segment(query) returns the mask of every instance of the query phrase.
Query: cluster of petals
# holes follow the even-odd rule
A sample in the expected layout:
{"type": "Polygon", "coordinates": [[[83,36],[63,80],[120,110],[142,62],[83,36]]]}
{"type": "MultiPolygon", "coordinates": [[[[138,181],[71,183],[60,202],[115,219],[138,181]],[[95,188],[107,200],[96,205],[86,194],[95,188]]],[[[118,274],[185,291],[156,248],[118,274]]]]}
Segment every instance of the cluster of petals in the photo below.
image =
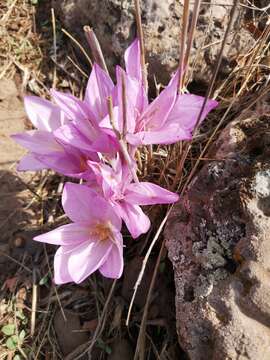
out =
{"type": "MultiPolygon", "coordinates": [[[[171,144],[180,140],[188,140],[192,138],[192,132],[196,124],[204,101],[204,97],[188,94],[178,94],[177,87],[179,74],[175,74],[165,89],[150,104],[142,80],[141,73],[139,42],[137,38],[125,52],[125,70],[116,66],[116,85],[108,74],[95,63],[86,88],[84,99],[79,99],[70,94],[51,91],[52,101],[33,96],[25,96],[25,110],[35,129],[12,136],[16,141],[27,149],[28,153],[21,159],[18,170],[28,170],[51,169],[71,178],[80,179],[80,184],[67,183],[63,191],[62,204],[65,212],[72,222],[48,233],[38,236],[35,240],[60,246],[55,255],[55,282],[59,284],[73,281],[79,283],[98,269],[106,277],[119,278],[123,270],[123,241],[121,233],[121,223],[125,223],[132,237],[136,238],[150,229],[150,220],[139,206],[175,203],[179,196],[150,182],[134,182],[131,170],[126,161],[119,139],[119,133],[126,146],[133,165],[134,150],[139,146],[153,144],[171,144]],[[108,99],[111,99],[112,108],[110,112],[108,99]]],[[[217,104],[215,100],[208,100],[200,117],[201,122],[217,104]]]]}

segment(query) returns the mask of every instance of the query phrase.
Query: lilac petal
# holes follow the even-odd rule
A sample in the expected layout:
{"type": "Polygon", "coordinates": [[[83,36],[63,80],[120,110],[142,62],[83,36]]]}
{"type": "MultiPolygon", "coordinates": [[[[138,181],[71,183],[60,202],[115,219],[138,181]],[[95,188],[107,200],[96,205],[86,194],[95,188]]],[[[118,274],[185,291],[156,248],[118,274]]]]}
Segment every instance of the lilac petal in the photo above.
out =
{"type": "Polygon", "coordinates": [[[34,240],[37,241],[57,245],[66,245],[70,246],[79,244],[80,243],[85,242],[89,240],[90,236],[91,229],[87,226],[80,224],[76,223],[73,223],[65,225],[58,227],[58,228],[44,234],[35,237],[34,240]]]}
{"type": "Polygon", "coordinates": [[[103,153],[108,154],[113,154],[117,151],[119,150],[119,143],[114,132],[110,129],[102,128],[100,128],[101,133],[100,131],[99,137],[93,142],[93,149],[94,151],[103,153]]]}
{"type": "Polygon", "coordinates": [[[121,233],[115,234],[116,238],[117,236],[117,244],[113,244],[112,248],[106,260],[103,265],[99,268],[99,270],[103,276],[110,278],[119,278],[122,276],[124,263],[123,258],[123,241],[121,233]]]}
{"type": "Polygon", "coordinates": [[[145,131],[139,132],[135,134],[127,134],[126,139],[129,144],[136,146],[154,144],[171,144],[177,142],[181,140],[189,140],[192,138],[192,134],[187,130],[183,129],[177,124],[171,124],[155,131],[145,131]]]}
{"type": "Polygon", "coordinates": [[[140,46],[138,38],[137,37],[127,49],[124,56],[125,62],[126,71],[129,76],[133,77],[139,81],[140,84],[142,82],[141,61],[141,57],[140,46]]]}
{"type": "Polygon", "coordinates": [[[125,201],[126,201],[132,204],[143,205],[166,204],[177,202],[179,199],[178,195],[167,190],[155,184],[148,182],[141,182],[139,183],[133,183],[129,185],[125,194],[125,201]]]}
{"type": "Polygon", "coordinates": [[[62,93],[55,90],[51,90],[51,94],[54,100],[59,107],[66,115],[70,120],[89,119],[91,119],[93,122],[95,117],[94,116],[89,107],[82,101],[71,94],[67,93],[62,93]]]}
{"type": "Polygon", "coordinates": [[[54,132],[55,137],[61,142],[65,144],[71,145],[79,149],[87,151],[93,151],[93,147],[92,145],[93,141],[93,138],[88,138],[81,132],[77,128],[74,123],[70,122],[70,123],[61,127],[54,132]]]}
{"type": "Polygon", "coordinates": [[[30,153],[26,155],[20,160],[20,161],[17,167],[17,170],[20,171],[35,171],[39,170],[46,169],[49,167],[36,158],[35,154],[31,153],[30,153]]]}
{"type": "Polygon", "coordinates": [[[88,161],[88,164],[91,169],[95,175],[96,177],[97,182],[101,188],[103,192],[105,199],[109,199],[114,193],[114,189],[118,184],[118,180],[117,176],[108,165],[102,163],[98,163],[90,161],[88,161]]]}
{"type": "Polygon", "coordinates": [[[34,96],[26,96],[24,99],[24,104],[27,115],[30,120],[35,127],[39,130],[48,131],[52,131],[56,129],[60,126],[64,124],[67,120],[64,115],[56,105],[47,100],[34,96]]]}
{"type": "Polygon", "coordinates": [[[109,153],[113,153],[118,150],[118,145],[117,140],[113,132],[110,132],[110,129],[104,129],[93,126],[88,120],[82,119],[76,123],[75,121],[61,127],[54,132],[55,137],[62,143],[71,145],[81,150],[87,151],[109,153]]]}
{"type": "Polygon", "coordinates": [[[73,280],[68,270],[68,265],[67,267],[68,262],[69,254],[67,254],[63,248],[64,247],[60,247],[56,252],[55,254],[54,261],[54,278],[55,284],[59,284],[57,285],[68,283],[73,281],[73,280]]]}
{"type": "Polygon", "coordinates": [[[83,243],[78,246],[69,254],[68,261],[68,271],[72,278],[75,283],[80,283],[102,266],[108,257],[113,245],[111,241],[107,240],[108,241],[96,241],[83,243]]]}
{"type": "Polygon", "coordinates": [[[47,154],[51,152],[58,151],[62,151],[62,148],[60,144],[56,141],[54,136],[53,134],[46,131],[36,130],[31,130],[24,133],[16,134],[15,134],[11,136],[14,140],[22,146],[31,151],[37,154],[47,154]]]}
{"type": "Polygon", "coordinates": [[[139,120],[139,130],[143,131],[147,129],[150,129],[154,131],[162,128],[166,121],[174,105],[176,98],[177,93],[178,73],[176,73],[173,78],[168,85],[160,94],[146,109],[142,115],[139,120]]]}
{"type": "Polygon", "coordinates": [[[88,187],[88,186],[70,183],[66,183],[63,191],[62,200],[63,207],[65,212],[72,221],[91,225],[91,224],[99,222],[110,222],[114,227],[120,231],[121,227],[121,220],[116,214],[114,210],[107,201],[103,198],[97,193],[88,187]]]}
{"type": "Polygon", "coordinates": [[[67,176],[71,176],[74,174],[80,174],[87,170],[88,168],[89,167],[85,167],[86,162],[82,159],[81,159],[74,154],[63,151],[64,152],[53,152],[49,154],[45,155],[36,155],[37,159],[44,164],[49,168],[53,169],[54,171],[58,172],[67,176]]]}
{"type": "Polygon", "coordinates": [[[85,101],[90,107],[97,122],[104,118],[108,113],[108,104],[107,99],[112,93],[114,85],[109,75],[102,69],[98,66],[100,65],[94,64],[87,86],[85,94],[85,101]]]}
{"type": "Polygon", "coordinates": [[[119,216],[122,218],[126,225],[129,231],[133,238],[136,238],[142,234],[147,232],[149,229],[151,224],[149,219],[138,205],[129,204],[128,202],[123,202],[120,204],[115,205],[115,209],[119,216]]]}
{"type": "MultiPolygon", "coordinates": [[[[177,123],[182,128],[191,132],[196,124],[199,115],[204,101],[204,97],[194,95],[190,94],[182,94],[184,95],[179,95],[173,108],[167,120],[167,124],[177,123]]],[[[214,100],[207,100],[205,107],[200,119],[200,123],[204,120],[208,113],[218,105],[218,102],[214,100]]]]}

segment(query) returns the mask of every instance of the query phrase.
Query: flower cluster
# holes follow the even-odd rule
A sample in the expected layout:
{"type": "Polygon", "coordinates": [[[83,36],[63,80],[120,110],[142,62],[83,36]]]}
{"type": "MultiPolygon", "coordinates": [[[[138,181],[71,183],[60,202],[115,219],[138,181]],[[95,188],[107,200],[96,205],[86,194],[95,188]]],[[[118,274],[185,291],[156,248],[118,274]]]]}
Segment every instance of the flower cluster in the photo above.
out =
{"type": "MultiPolygon", "coordinates": [[[[155,144],[171,144],[180,140],[188,140],[192,138],[192,132],[204,101],[203,97],[187,94],[177,94],[178,72],[174,75],[168,85],[155,100],[149,103],[141,75],[139,42],[137,38],[125,52],[125,70],[120,67],[116,67],[116,84],[114,84],[109,75],[95,63],[87,85],[83,101],[69,94],[51,90],[52,102],[33,96],[25,97],[25,107],[27,115],[36,129],[12,136],[16,141],[30,151],[21,159],[18,170],[34,170],[50,168],[68,177],[80,179],[80,184],[69,182],[65,184],[62,197],[62,204],[65,212],[72,222],[40,236],[35,237],[36,241],[59,245],[54,262],[55,282],[59,284],[73,281],[79,283],[98,269],[106,277],[119,278],[123,270],[123,239],[121,233],[122,221],[125,223],[132,237],[136,238],[149,230],[150,220],[141,209],[140,205],[164,204],[175,203],[179,196],[150,182],[139,182],[136,175],[135,153],[137,146],[155,144]]],[[[209,100],[201,117],[201,121],[205,118],[209,111],[217,105],[217,101],[209,100]]]]}

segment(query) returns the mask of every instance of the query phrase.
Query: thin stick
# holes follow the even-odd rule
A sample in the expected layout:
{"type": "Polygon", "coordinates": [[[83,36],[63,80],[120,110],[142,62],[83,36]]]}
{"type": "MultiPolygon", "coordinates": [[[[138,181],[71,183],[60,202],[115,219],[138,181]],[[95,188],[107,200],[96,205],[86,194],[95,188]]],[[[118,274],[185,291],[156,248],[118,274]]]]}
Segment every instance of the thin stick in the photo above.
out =
{"type": "Polygon", "coordinates": [[[57,72],[55,63],[57,63],[57,49],[56,32],[56,24],[55,17],[54,8],[51,8],[52,27],[53,31],[53,50],[54,54],[53,56],[55,64],[54,62],[53,80],[52,87],[54,90],[56,87],[57,76],[57,72]]]}
{"type": "Polygon", "coordinates": [[[122,73],[121,76],[121,80],[122,98],[122,109],[123,123],[122,138],[125,139],[125,136],[127,132],[127,110],[126,87],[124,73],[122,73]]]}
{"type": "Polygon", "coordinates": [[[31,315],[31,323],[30,336],[32,336],[33,337],[35,332],[36,318],[37,299],[37,292],[38,286],[34,281],[32,291],[32,298],[31,315]]]}
{"type": "Polygon", "coordinates": [[[189,6],[189,0],[184,0],[184,7],[182,21],[182,25],[180,37],[180,44],[179,65],[179,70],[178,89],[178,93],[181,93],[183,88],[183,78],[184,66],[185,52],[186,42],[188,27],[189,6]]]}
{"type": "Polygon", "coordinates": [[[67,31],[63,28],[61,29],[63,33],[71,39],[78,47],[85,56],[89,63],[92,68],[92,64],[93,65],[91,60],[87,53],[80,43],[67,31]]]}
{"type": "Polygon", "coordinates": [[[93,55],[93,57],[96,63],[108,74],[109,74],[108,70],[103,53],[99,42],[97,38],[93,29],[88,26],[84,26],[84,32],[88,43],[93,55]]]}
{"type": "Polygon", "coordinates": [[[184,86],[185,83],[185,77],[188,71],[189,59],[190,54],[195,32],[198,19],[201,2],[201,0],[195,0],[195,3],[193,8],[193,12],[191,25],[187,43],[187,46],[184,60],[185,70],[183,73],[182,78],[182,82],[184,86]]]}
{"type": "Polygon", "coordinates": [[[137,34],[139,39],[141,58],[141,67],[142,79],[144,87],[147,94],[148,90],[147,71],[145,57],[145,51],[144,40],[142,24],[141,17],[141,11],[140,0],[135,0],[135,12],[137,28],[137,34]]]}
{"type": "Polygon", "coordinates": [[[82,70],[78,64],[76,64],[74,60],[69,56],[67,56],[67,58],[76,68],[85,78],[88,78],[88,75],[82,70]]]}

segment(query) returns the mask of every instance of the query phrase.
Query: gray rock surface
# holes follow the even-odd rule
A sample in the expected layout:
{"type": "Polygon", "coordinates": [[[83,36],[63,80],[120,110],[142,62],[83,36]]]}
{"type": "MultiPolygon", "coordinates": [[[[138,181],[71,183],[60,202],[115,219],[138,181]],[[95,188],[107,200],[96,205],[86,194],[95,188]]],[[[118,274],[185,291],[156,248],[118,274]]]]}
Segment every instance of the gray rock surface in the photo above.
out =
{"type": "Polygon", "coordinates": [[[208,155],[216,160],[206,163],[191,184],[185,196],[175,208],[169,219],[165,233],[169,257],[173,264],[175,275],[177,328],[180,342],[183,348],[189,355],[191,360],[251,360],[255,359],[270,360],[270,147],[269,116],[260,116],[255,111],[242,120],[236,120],[223,130],[220,137],[208,155]]]}
{"type": "MultiPolygon", "coordinates": [[[[52,2],[64,26],[87,47],[82,31],[83,25],[89,25],[93,27],[101,44],[110,69],[123,58],[123,52],[134,38],[136,33],[136,28],[134,12],[134,0],[53,0],[52,2]]],[[[142,19],[145,37],[145,41],[151,81],[153,81],[153,73],[159,82],[166,83],[177,66],[179,57],[179,41],[180,25],[183,8],[183,1],[165,0],[146,0],[142,2],[142,19]]],[[[208,83],[214,67],[216,58],[228,23],[229,13],[234,0],[222,0],[218,1],[210,0],[209,5],[204,3],[201,8],[195,40],[191,55],[191,63],[195,68],[193,75],[193,79],[208,83]]],[[[243,28],[243,24],[240,20],[246,15],[246,8],[240,8],[235,19],[233,29],[226,44],[220,73],[221,78],[226,76],[234,66],[239,55],[246,52],[255,43],[251,34],[243,28]]]]}

